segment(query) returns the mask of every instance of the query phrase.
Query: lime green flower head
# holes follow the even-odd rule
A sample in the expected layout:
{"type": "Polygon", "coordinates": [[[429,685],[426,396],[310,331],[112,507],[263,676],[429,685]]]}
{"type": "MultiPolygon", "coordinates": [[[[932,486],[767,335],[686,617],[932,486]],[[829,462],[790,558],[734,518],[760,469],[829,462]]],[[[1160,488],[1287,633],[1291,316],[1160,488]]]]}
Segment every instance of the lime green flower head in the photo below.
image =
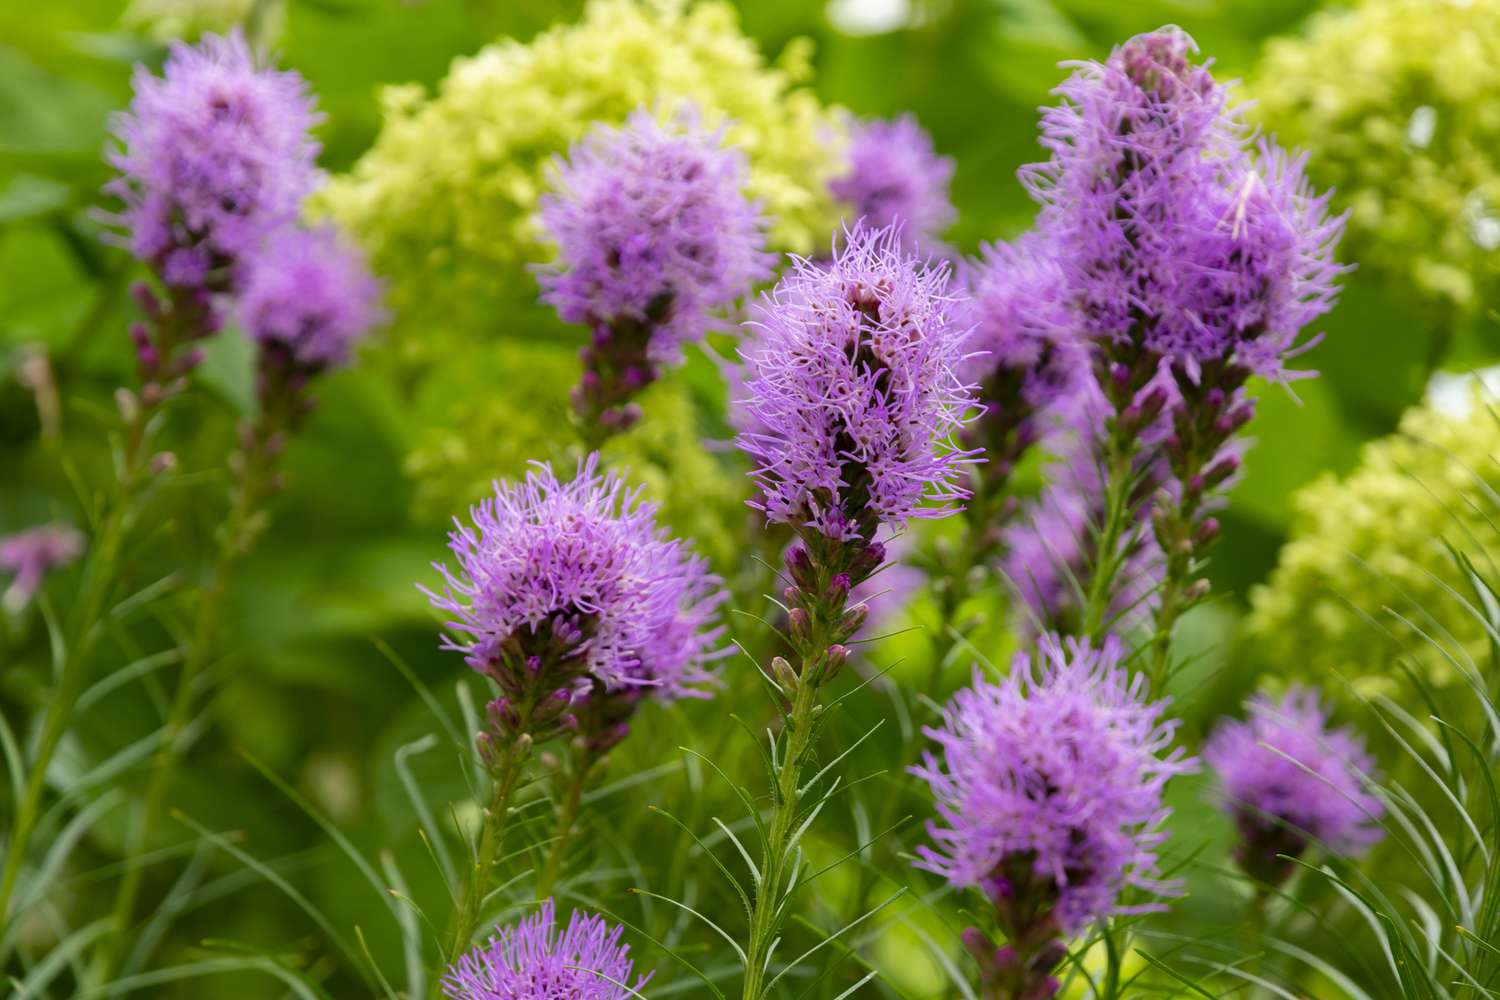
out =
{"type": "Polygon", "coordinates": [[[751,170],[746,190],[772,219],[769,244],[776,250],[808,252],[830,240],[839,212],[826,187],[842,156],[839,120],[799,84],[810,74],[807,46],[794,43],[772,64],[740,30],[733,8],[720,0],[689,5],[683,0],[592,0],[579,23],[555,27],[526,44],[504,39],[456,62],[434,96],[411,84],[383,92],[385,123],[377,142],[347,175],[332,179],[314,209],[330,215],[365,244],[377,271],[391,282],[392,304],[409,328],[488,331],[508,323],[506,304],[537,295],[528,266],[551,256],[535,214],[539,197],[547,189],[553,161],[596,122],[621,123],[638,106],[666,116],[691,103],[709,129],[725,126],[725,142],[743,149],[751,170]]]}
{"type": "Polygon", "coordinates": [[[192,39],[206,32],[224,34],[237,25],[254,28],[253,36],[257,41],[266,42],[280,35],[284,19],[284,6],[281,2],[259,3],[255,0],[131,0],[124,15],[125,24],[142,30],[157,40],[192,39]]]}
{"type": "Polygon", "coordinates": [[[1368,0],[1351,10],[1317,15],[1303,36],[1272,41],[1249,90],[1258,103],[1250,113],[1283,143],[1310,150],[1309,169],[1317,183],[1337,188],[1336,205],[1352,210],[1345,245],[1349,258],[1410,284],[1425,301],[1447,306],[1458,317],[1495,303],[1500,266],[1500,0],[1368,0]]]}
{"type": "MultiPolygon", "coordinates": [[[[572,462],[566,451],[575,442],[566,390],[578,375],[574,353],[561,344],[499,338],[471,367],[434,370],[412,407],[413,423],[421,427],[406,461],[406,471],[414,487],[418,515],[442,523],[491,492],[494,479],[519,479],[533,460],[572,462]]],[[[731,448],[715,449],[704,443],[715,435],[704,410],[678,379],[653,384],[639,398],[644,417],[632,429],[607,441],[600,456],[609,468],[628,469],[630,482],[644,486],[646,497],[660,505],[658,519],[677,536],[685,538],[720,571],[728,572],[740,562],[751,484],[739,453],[731,448]]]]}
{"type": "Polygon", "coordinates": [[[1347,679],[1367,695],[1390,687],[1399,675],[1397,651],[1406,653],[1432,685],[1452,684],[1460,676],[1443,652],[1418,633],[1425,632],[1463,662],[1462,650],[1479,663],[1486,654],[1488,635],[1468,605],[1475,598],[1446,545],[1464,553],[1490,573],[1500,555],[1500,418],[1486,400],[1464,394],[1467,405],[1413,408],[1403,418],[1398,433],[1366,445],[1358,468],[1342,481],[1328,475],[1296,493],[1293,532],[1268,583],[1253,592],[1248,626],[1252,646],[1273,670],[1314,677],[1347,679]]]}

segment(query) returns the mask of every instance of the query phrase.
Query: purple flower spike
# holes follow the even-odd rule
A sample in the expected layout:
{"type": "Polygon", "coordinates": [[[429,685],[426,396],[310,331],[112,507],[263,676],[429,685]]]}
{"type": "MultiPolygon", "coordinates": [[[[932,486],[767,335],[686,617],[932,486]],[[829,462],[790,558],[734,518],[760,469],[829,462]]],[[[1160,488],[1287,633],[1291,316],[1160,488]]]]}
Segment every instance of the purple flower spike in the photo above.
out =
{"type": "Polygon", "coordinates": [[[1126,41],[1103,63],[1084,63],[1057,91],[1063,103],[1044,112],[1041,140],[1051,159],[1022,169],[1022,180],[1043,208],[1038,224],[1055,242],[1086,333],[1117,351],[1132,345],[1175,363],[1193,380],[1204,365],[1230,363],[1273,380],[1289,378],[1284,362],[1295,353],[1302,327],[1331,307],[1342,268],[1331,259],[1344,221],[1327,217],[1327,197],[1312,194],[1300,164],[1264,141],[1256,151],[1248,147],[1250,133],[1205,63],[1195,65],[1193,40],[1176,29],[1166,29],[1126,41]]]}
{"type": "Polygon", "coordinates": [[[975,456],[954,446],[952,437],[972,416],[970,387],[960,378],[968,330],[960,324],[946,264],[925,264],[902,251],[899,228],[871,229],[856,224],[827,265],[794,258],[792,269],[755,308],[753,346],[743,355],[747,368],[738,426],[749,428],[736,442],[752,459],[763,496],[751,503],[772,522],[809,526],[831,540],[872,539],[880,524],[898,529],[913,517],[946,517],[967,494],[960,472],[975,456]]]}
{"type": "Polygon", "coordinates": [[[629,947],[621,942],[623,928],[610,926],[602,917],[573,910],[567,927],[559,933],[556,925],[553,899],[545,899],[536,913],[511,927],[502,928],[487,942],[461,957],[448,970],[443,979],[444,994],[451,1000],[628,1000],[637,996],[651,976],[640,976],[631,984],[633,963],[629,957],[629,947]]]}
{"type": "Polygon", "coordinates": [[[126,203],[119,217],[130,252],[153,267],[169,287],[223,290],[234,277],[234,265],[256,250],[268,233],[293,221],[319,176],[314,163],[319,147],[308,132],[320,119],[302,76],[261,65],[238,30],[225,37],[207,35],[196,45],[174,44],[160,79],[138,67],[133,82],[135,93],[129,110],[113,119],[112,128],[122,145],[109,159],[123,174],[106,189],[126,203]]]}
{"type": "Polygon", "coordinates": [[[286,227],[270,237],[264,249],[246,263],[239,305],[240,320],[247,334],[266,351],[282,353],[294,368],[310,374],[347,363],[355,343],[383,318],[380,284],[370,275],[362,254],[330,227],[308,230],[286,227]]]}
{"type": "Polygon", "coordinates": [[[1204,758],[1219,777],[1226,811],[1235,818],[1242,840],[1236,857],[1248,873],[1270,884],[1279,884],[1294,868],[1278,855],[1297,858],[1313,840],[1325,844],[1330,850],[1351,854],[1360,853],[1384,836],[1378,822],[1384,814],[1384,804],[1369,789],[1375,765],[1359,736],[1347,728],[1332,728],[1316,691],[1293,687],[1278,702],[1259,694],[1247,703],[1248,719],[1224,721],[1205,745],[1204,758]]]}
{"type": "Polygon", "coordinates": [[[11,574],[12,580],[0,600],[7,609],[18,611],[30,601],[49,572],[73,563],[84,551],[84,537],[72,527],[58,524],[36,526],[0,539],[0,572],[11,574]]]}
{"type": "Polygon", "coordinates": [[[679,361],[683,344],[701,338],[713,311],[731,305],[770,273],[773,258],[764,249],[766,219],[743,192],[749,176],[742,152],[723,146],[721,134],[701,131],[693,114],[681,115],[674,129],[661,126],[647,111],[636,110],[621,129],[599,126],[581,141],[557,167],[557,191],[541,198],[539,218],[558,245],[559,260],[541,273],[544,296],[566,321],[605,326],[629,320],[649,327],[649,358],[658,364],[679,361]]]}
{"type": "Polygon", "coordinates": [[[1164,719],[1165,701],[1145,702],[1145,679],[1121,667],[1123,647],[1112,635],[1098,648],[1046,634],[1038,641],[1036,655],[1019,654],[1008,677],[994,684],[979,677],[950,702],[941,727],[926,730],[940,748],[912,772],[931,783],[940,821],[928,825],[933,847],[919,847],[919,866],[943,876],[956,887],[980,887],[989,895],[1008,939],[1039,951],[1050,936],[1074,934],[1095,918],[1158,908],[1156,904],[1121,905],[1118,895],[1128,885],[1159,895],[1173,890],[1155,876],[1158,849],[1165,837],[1163,791],[1168,778],[1195,769],[1180,748],[1169,750],[1178,722],[1164,719]]]}
{"type": "Polygon", "coordinates": [[[577,669],[556,688],[590,675],[612,689],[641,688],[658,698],[678,698],[691,693],[709,679],[704,665],[717,656],[722,630],[711,626],[726,595],[703,561],[657,527],[654,505],[640,502],[638,489],[631,489],[614,473],[600,474],[597,455],[589,455],[570,482],[560,482],[547,464],[537,464],[521,484],[496,484],[495,495],[471,509],[471,524],[457,524],[448,541],[459,569],[436,565],[446,584],[441,594],[425,590],[435,607],[454,617],[448,624],[461,638],[446,638],[444,646],[464,653],[470,665],[505,685],[514,673],[537,674],[524,666],[533,656],[548,671],[560,660],[575,662],[577,669]]]}
{"type": "Polygon", "coordinates": [[[900,223],[907,250],[931,246],[957,215],[948,196],[954,169],[953,159],[937,155],[930,136],[923,130],[913,115],[907,114],[894,119],[859,122],[852,124],[848,154],[848,173],[829,183],[830,193],[851,206],[850,217],[876,229],[900,223]]]}

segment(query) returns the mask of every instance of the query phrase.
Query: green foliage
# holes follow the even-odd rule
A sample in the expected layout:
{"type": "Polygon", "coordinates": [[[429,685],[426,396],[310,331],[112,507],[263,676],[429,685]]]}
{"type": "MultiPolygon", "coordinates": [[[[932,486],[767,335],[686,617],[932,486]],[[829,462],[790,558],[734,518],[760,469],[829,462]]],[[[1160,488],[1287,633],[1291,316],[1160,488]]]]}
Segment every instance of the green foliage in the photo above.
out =
{"type": "Polygon", "coordinates": [[[1391,655],[1392,644],[1409,656],[1426,682],[1441,688],[1462,680],[1450,657],[1483,658],[1491,641],[1486,622],[1475,617],[1463,574],[1454,564],[1447,546],[1469,551],[1480,565],[1491,566],[1498,555],[1493,531],[1500,514],[1500,421],[1483,399],[1472,398],[1455,413],[1422,406],[1407,413],[1397,434],[1365,446],[1360,466],[1343,481],[1329,474],[1294,495],[1294,530],[1268,583],[1254,589],[1247,636],[1261,662],[1329,684],[1343,677],[1368,696],[1401,689],[1401,673],[1391,655]],[[1395,617],[1370,620],[1387,608],[1395,617]]]}
{"type": "Polygon", "coordinates": [[[389,87],[381,95],[385,124],[373,148],[321,194],[321,209],[355,234],[370,249],[377,271],[388,277],[408,348],[419,353],[437,328],[488,333],[507,330],[509,303],[535,295],[525,264],[547,259],[534,214],[551,162],[596,121],[617,123],[642,104],[667,114],[684,101],[697,106],[709,126],[725,125],[725,140],[746,150],[751,169],[748,193],[761,201],[773,221],[770,240],[777,249],[810,252],[825,240],[838,216],[824,185],[838,164],[838,124],[802,84],[810,73],[808,47],[796,42],[771,64],[739,30],[734,9],[721,2],[686,5],[680,0],[594,0],[577,24],[557,26],[529,42],[500,41],[455,64],[432,98],[418,85],[389,87]]]}
{"type": "Polygon", "coordinates": [[[1337,189],[1337,202],[1352,213],[1345,257],[1408,284],[1426,300],[1459,315],[1471,315],[1493,302],[1500,273],[1500,144],[1500,6],[1490,0],[1366,0],[1353,9],[1314,16],[1304,35],[1270,43],[1248,90],[1258,103],[1252,115],[1282,142],[1308,149],[1310,176],[1337,189]]]}

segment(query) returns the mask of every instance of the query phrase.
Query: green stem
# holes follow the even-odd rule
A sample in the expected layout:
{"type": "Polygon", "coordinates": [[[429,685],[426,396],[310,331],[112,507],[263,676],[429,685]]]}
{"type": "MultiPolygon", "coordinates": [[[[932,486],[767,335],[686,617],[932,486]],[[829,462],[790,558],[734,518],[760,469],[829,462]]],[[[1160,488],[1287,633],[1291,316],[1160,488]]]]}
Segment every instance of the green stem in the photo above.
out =
{"type": "Polygon", "coordinates": [[[788,724],[788,736],[777,779],[775,809],[763,852],[762,875],[751,918],[748,957],[743,994],[744,1000],[761,1000],[770,947],[780,924],[780,889],[785,873],[783,869],[793,828],[798,812],[800,779],[804,760],[814,728],[817,686],[808,675],[810,668],[805,662],[803,680],[797,687],[788,724]]]}
{"type": "Polygon", "coordinates": [[[1114,585],[1121,563],[1120,544],[1132,519],[1131,496],[1134,487],[1133,476],[1134,441],[1116,432],[1110,435],[1107,454],[1106,507],[1090,576],[1082,621],[1082,637],[1092,640],[1100,639],[1105,630],[1110,606],[1115,596],[1114,585]]]}
{"type": "MultiPolygon", "coordinates": [[[[479,922],[485,898],[490,890],[493,871],[509,814],[511,801],[530,752],[530,740],[523,738],[515,741],[496,770],[494,776],[495,785],[484,819],[479,847],[462,900],[454,912],[450,927],[450,940],[445,963],[451,965],[465,952],[479,922]]],[[[434,1000],[441,1000],[443,993],[441,975],[434,977],[429,996],[434,1000]]]]}
{"type": "Polygon", "coordinates": [[[47,704],[42,733],[8,843],[0,883],[0,926],[8,927],[14,891],[40,815],[49,764],[68,726],[74,707],[84,688],[86,662],[99,634],[97,626],[115,579],[115,570],[129,522],[130,507],[145,470],[153,408],[138,404],[128,415],[124,446],[118,471],[118,491],[90,550],[76,610],[71,619],[57,685],[47,704]]]}
{"type": "Polygon", "coordinates": [[[133,862],[145,854],[157,832],[180,760],[179,743],[191,720],[198,681],[209,659],[217,631],[225,592],[234,567],[253,542],[253,522],[259,504],[266,495],[273,474],[274,458],[261,448],[246,455],[242,474],[237,477],[233,496],[220,539],[212,575],[201,596],[189,646],[162,731],[162,739],[155,754],[144,798],[130,825],[125,855],[127,865],[118,887],[111,913],[111,928],[96,956],[93,971],[95,983],[106,984],[116,968],[124,935],[133,920],[146,866],[133,862]]]}
{"type": "Polygon", "coordinates": [[[583,790],[599,758],[584,748],[577,752],[575,765],[571,768],[563,800],[557,817],[555,838],[547,859],[538,879],[536,894],[538,899],[545,899],[551,895],[568,849],[580,809],[583,790]]]}

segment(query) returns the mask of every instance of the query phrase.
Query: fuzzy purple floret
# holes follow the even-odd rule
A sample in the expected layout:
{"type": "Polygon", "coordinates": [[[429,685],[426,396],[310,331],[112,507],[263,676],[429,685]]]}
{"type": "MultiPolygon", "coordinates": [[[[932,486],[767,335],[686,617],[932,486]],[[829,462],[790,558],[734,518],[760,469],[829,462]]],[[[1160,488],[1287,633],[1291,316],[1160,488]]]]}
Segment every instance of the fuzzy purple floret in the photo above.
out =
{"type": "Polygon", "coordinates": [[[940,821],[927,825],[934,845],[918,847],[919,865],[961,888],[978,887],[1004,894],[1008,888],[993,884],[998,868],[1030,858],[1030,872],[1056,894],[1055,917],[1062,932],[1073,934],[1097,918],[1155,908],[1157,904],[1122,905],[1118,896],[1127,885],[1155,894],[1171,894],[1173,887],[1156,876],[1158,849],[1165,838],[1163,792],[1168,779],[1196,768],[1180,748],[1171,748],[1178,722],[1163,718],[1167,701],[1146,702],[1145,679],[1122,668],[1123,646],[1111,635],[1097,650],[1076,639],[1039,638],[1035,655],[1019,654],[1008,677],[995,683],[978,676],[949,703],[942,726],[926,730],[940,748],[912,772],[930,783],[940,821]]]}
{"type": "Polygon", "coordinates": [[[445,639],[445,647],[461,651],[477,671],[493,669],[501,646],[517,632],[579,617],[587,621],[583,648],[589,673],[615,690],[634,686],[662,699],[698,695],[710,677],[705,665],[721,655],[722,628],[713,625],[726,594],[703,560],[656,526],[654,504],[640,502],[640,488],[630,489],[615,472],[600,474],[597,454],[582,460],[572,481],[560,482],[547,464],[537,464],[520,484],[495,484],[495,495],[472,508],[469,525],[456,521],[448,542],[459,569],[434,565],[446,581],[442,594],[425,591],[436,608],[454,617],[448,624],[460,637],[445,639]]]}
{"type": "Polygon", "coordinates": [[[1089,359],[1068,304],[1068,291],[1064,271],[1049,240],[1033,230],[1008,243],[1000,241],[981,247],[979,259],[966,263],[962,277],[970,295],[964,307],[966,324],[973,327],[967,345],[972,353],[962,372],[966,379],[981,385],[996,374],[1015,373],[1022,377],[1021,402],[1041,412],[1055,407],[1061,399],[1077,393],[1080,380],[1089,376],[1089,359]]]}
{"type": "Polygon", "coordinates": [[[310,230],[286,227],[270,237],[262,251],[246,262],[238,306],[240,322],[250,337],[264,347],[284,348],[296,366],[305,370],[321,370],[347,363],[356,342],[383,319],[380,284],[370,273],[363,254],[330,226],[310,230]]]}
{"type": "Polygon", "coordinates": [[[1205,745],[1203,756],[1219,779],[1227,812],[1260,824],[1284,823],[1298,834],[1322,842],[1337,852],[1358,853],[1382,838],[1383,804],[1369,789],[1375,766],[1362,738],[1347,728],[1330,728],[1328,715],[1316,691],[1293,687],[1278,702],[1260,694],[1247,703],[1248,719],[1223,721],[1205,745]]]}
{"type": "Polygon", "coordinates": [[[948,193],[954,170],[953,159],[937,155],[930,137],[911,114],[888,120],[870,120],[851,124],[847,173],[830,182],[829,189],[834,197],[851,205],[850,217],[876,229],[900,223],[909,249],[931,245],[957,217],[948,193]]]}
{"type": "Polygon", "coordinates": [[[701,338],[713,311],[729,306],[770,275],[774,257],[764,251],[767,220],[743,192],[749,175],[743,153],[723,145],[721,134],[701,131],[691,113],[681,117],[674,128],[663,127],[646,111],[637,110],[620,129],[599,125],[557,163],[557,190],[540,199],[540,220],[558,246],[559,260],[539,272],[545,298],[567,321],[593,325],[626,319],[652,323],[651,356],[662,363],[679,360],[683,344],[701,338]]]}
{"type": "Polygon", "coordinates": [[[1300,159],[1288,157],[1266,141],[1252,148],[1250,133],[1205,64],[1194,64],[1192,39],[1174,28],[1136,37],[1115,50],[1105,63],[1083,63],[1057,91],[1063,101],[1043,113],[1041,141],[1051,159],[1022,169],[1022,181],[1043,206],[1038,225],[1055,243],[1084,331],[1094,338],[1124,341],[1136,336],[1144,346],[1182,364],[1190,374],[1211,361],[1232,360],[1269,379],[1284,379],[1304,325],[1331,308],[1342,269],[1332,258],[1345,220],[1327,216],[1327,195],[1314,195],[1302,173],[1300,159]]]}
{"type": "Polygon", "coordinates": [[[629,947],[621,942],[623,928],[611,926],[600,916],[574,911],[565,930],[557,931],[553,899],[545,899],[536,913],[511,927],[501,928],[486,944],[476,947],[448,968],[442,985],[449,1000],[626,1000],[637,995],[650,976],[639,976],[631,983],[633,963],[629,957],[629,947]]]}
{"type": "Polygon", "coordinates": [[[156,269],[168,285],[199,288],[212,283],[216,274],[232,275],[233,264],[255,251],[267,234],[295,219],[302,202],[320,180],[315,161],[319,148],[309,131],[320,119],[305,79],[293,71],[278,71],[262,64],[237,30],[225,37],[206,35],[196,45],[174,44],[160,78],[139,66],[133,79],[134,95],[129,110],[114,117],[112,128],[121,145],[108,159],[122,174],[105,189],[126,203],[118,220],[126,231],[125,241],[133,254],[156,269]]]}
{"type": "Polygon", "coordinates": [[[762,496],[751,503],[773,522],[812,526],[831,539],[850,540],[878,523],[897,530],[911,518],[947,516],[967,494],[961,469],[975,457],[953,445],[954,433],[973,416],[972,390],[958,375],[965,358],[967,329],[959,324],[957,301],[949,292],[950,271],[945,263],[928,264],[902,251],[899,228],[870,229],[856,224],[826,264],[793,257],[792,269],[753,310],[754,334],[740,350],[747,368],[737,425],[748,428],[736,441],[752,460],[762,496]]]}
{"type": "Polygon", "coordinates": [[[23,607],[37,591],[48,573],[74,562],[84,550],[85,542],[83,535],[68,525],[48,524],[34,527],[0,538],[0,571],[11,576],[11,582],[3,596],[4,605],[13,609],[23,607]]]}

